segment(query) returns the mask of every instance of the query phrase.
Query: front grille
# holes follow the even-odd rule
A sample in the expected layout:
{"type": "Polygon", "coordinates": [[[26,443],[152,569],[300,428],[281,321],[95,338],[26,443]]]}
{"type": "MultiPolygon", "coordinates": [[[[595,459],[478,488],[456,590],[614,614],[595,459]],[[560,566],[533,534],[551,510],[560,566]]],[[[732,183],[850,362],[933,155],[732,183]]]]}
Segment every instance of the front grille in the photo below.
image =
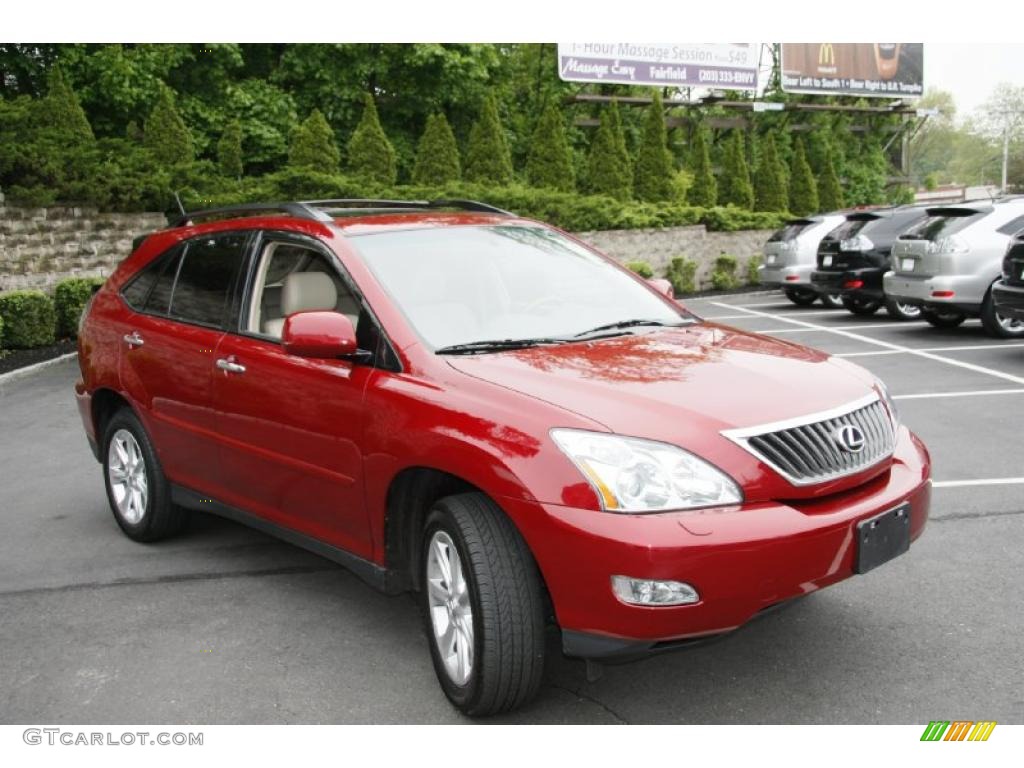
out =
{"type": "Polygon", "coordinates": [[[828,481],[867,469],[891,455],[894,450],[894,434],[891,420],[884,404],[874,396],[866,404],[862,401],[837,411],[759,428],[727,431],[723,434],[738,443],[796,485],[807,485],[828,481]],[[841,429],[847,426],[856,427],[864,436],[864,446],[858,453],[843,448],[837,436],[841,429]]]}

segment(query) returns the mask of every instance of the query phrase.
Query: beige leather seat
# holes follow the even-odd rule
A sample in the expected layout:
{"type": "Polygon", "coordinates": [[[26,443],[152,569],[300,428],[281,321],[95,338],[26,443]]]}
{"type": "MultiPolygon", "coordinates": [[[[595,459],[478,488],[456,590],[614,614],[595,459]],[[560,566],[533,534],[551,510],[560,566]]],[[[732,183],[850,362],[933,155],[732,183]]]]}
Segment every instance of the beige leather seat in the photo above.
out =
{"type": "Polygon", "coordinates": [[[286,316],[305,311],[337,310],[338,294],[334,283],[330,276],[322,272],[296,272],[288,275],[284,278],[281,299],[281,307],[284,317],[264,321],[264,333],[277,338],[281,338],[286,316]]]}

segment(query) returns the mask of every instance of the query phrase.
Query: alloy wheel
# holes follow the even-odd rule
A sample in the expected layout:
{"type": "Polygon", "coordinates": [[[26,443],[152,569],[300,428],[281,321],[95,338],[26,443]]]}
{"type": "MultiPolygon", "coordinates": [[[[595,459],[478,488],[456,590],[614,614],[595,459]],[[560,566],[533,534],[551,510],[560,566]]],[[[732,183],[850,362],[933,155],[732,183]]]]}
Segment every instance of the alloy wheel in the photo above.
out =
{"type": "Polygon", "coordinates": [[[474,637],[473,616],[468,584],[464,574],[462,562],[453,540],[446,532],[439,530],[433,534],[428,549],[426,573],[429,612],[436,646],[450,680],[457,685],[465,685],[472,675],[474,659],[474,637]]]}
{"type": "Polygon", "coordinates": [[[920,306],[919,306],[897,302],[896,305],[906,318],[915,318],[920,316],[921,310],[920,306]]]}
{"type": "Polygon", "coordinates": [[[141,449],[134,435],[126,429],[118,429],[111,438],[108,449],[108,475],[114,502],[120,515],[128,523],[134,525],[141,521],[146,511],[148,499],[148,481],[145,462],[141,449]]]}

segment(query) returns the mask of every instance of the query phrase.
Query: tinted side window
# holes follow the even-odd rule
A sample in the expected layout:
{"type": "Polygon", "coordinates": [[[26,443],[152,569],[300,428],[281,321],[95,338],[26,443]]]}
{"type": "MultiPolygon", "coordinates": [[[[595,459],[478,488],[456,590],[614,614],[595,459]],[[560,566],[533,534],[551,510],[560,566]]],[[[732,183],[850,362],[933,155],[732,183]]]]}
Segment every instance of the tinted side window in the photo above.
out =
{"type": "Polygon", "coordinates": [[[999,234],[1014,235],[1024,229],[1024,216],[1018,216],[998,229],[999,234]]]}
{"type": "Polygon", "coordinates": [[[172,291],[179,267],[184,248],[179,248],[167,258],[164,268],[161,272],[150,294],[145,306],[145,311],[151,314],[166,315],[169,309],[172,291]]]}
{"type": "Polygon", "coordinates": [[[157,313],[165,312],[170,295],[170,288],[173,282],[178,257],[181,251],[180,247],[174,249],[156,258],[131,280],[127,284],[121,291],[123,297],[132,309],[140,312],[145,311],[154,311],[153,306],[160,306],[160,298],[154,299],[152,295],[154,288],[169,271],[170,283],[164,283],[162,292],[164,297],[162,310],[156,309],[157,313]]]}
{"type": "Polygon", "coordinates": [[[231,290],[242,263],[247,234],[231,234],[205,237],[190,241],[178,273],[168,314],[174,318],[194,323],[219,327],[225,323],[231,290]]]}

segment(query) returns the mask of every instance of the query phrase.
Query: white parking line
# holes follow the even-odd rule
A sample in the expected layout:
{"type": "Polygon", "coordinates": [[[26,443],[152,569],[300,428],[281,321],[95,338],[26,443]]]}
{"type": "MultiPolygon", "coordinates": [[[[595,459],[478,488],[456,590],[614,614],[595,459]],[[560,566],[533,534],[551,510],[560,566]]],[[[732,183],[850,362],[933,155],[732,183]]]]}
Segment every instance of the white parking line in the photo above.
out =
{"type": "MultiPolygon", "coordinates": [[[[942,352],[1000,349],[1019,347],[1024,347],[1024,342],[1013,343],[1009,342],[1005,342],[1000,344],[982,344],[955,346],[929,347],[919,349],[916,351],[927,352],[942,352]]],[[[901,350],[880,350],[874,351],[847,353],[838,354],[833,356],[840,357],[862,357],[901,354],[906,354],[901,350]]]]}
{"type": "MultiPolygon", "coordinates": [[[[993,369],[938,355],[933,353],[916,350],[849,331],[831,328],[802,321],[783,317],[735,305],[730,305],[719,302],[712,302],[717,306],[727,309],[738,309],[751,315],[765,317],[815,330],[823,331],[887,349],[903,351],[916,356],[1009,381],[1024,386],[1024,377],[1017,376],[993,369]]],[[[861,326],[862,329],[869,326],[861,326]]]]}
{"type": "Polygon", "coordinates": [[[997,390],[983,390],[950,392],[928,393],[921,393],[901,395],[892,395],[894,400],[924,399],[939,398],[966,397],[1017,394],[1024,394],[1024,389],[1001,389],[997,390]]]}
{"type": "MultiPolygon", "coordinates": [[[[758,331],[754,331],[760,333],[788,333],[817,332],[839,330],[828,326],[805,324],[813,326],[806,328],[786,328],[758,331]]],[[[927,325],[926,321],[912,321],[896,324],[892,323],[878,324],[867,324],[852,326],[859,330],[905,327],[927,325]]],[[[777,320],[788,322],[795,322],[785,316],[771,315],[764,313],[758,313],[777,320]]]]}
{"type": "MultiPolygon", "coordinates": [[[[736,314],[732,315],[708,316],[701,315],[702,319],[709,321],[716,321],[736,319],[746,318],[749,315],[741,314],[736,314]]],[[[801,317],[806,316],[832,315],[836,314],[836,310],[825,310],[821,311],[803,312],[799,313],[801,317]]]]}
{"type": "Polygon", "coordinates": [[[949,488],[960,487],[983,486],[1024,484],[1024,477],[1010,477],[1008,478],[997,478],[970,480],[948,481],[932,481],[933,488],[949,488]]]}

